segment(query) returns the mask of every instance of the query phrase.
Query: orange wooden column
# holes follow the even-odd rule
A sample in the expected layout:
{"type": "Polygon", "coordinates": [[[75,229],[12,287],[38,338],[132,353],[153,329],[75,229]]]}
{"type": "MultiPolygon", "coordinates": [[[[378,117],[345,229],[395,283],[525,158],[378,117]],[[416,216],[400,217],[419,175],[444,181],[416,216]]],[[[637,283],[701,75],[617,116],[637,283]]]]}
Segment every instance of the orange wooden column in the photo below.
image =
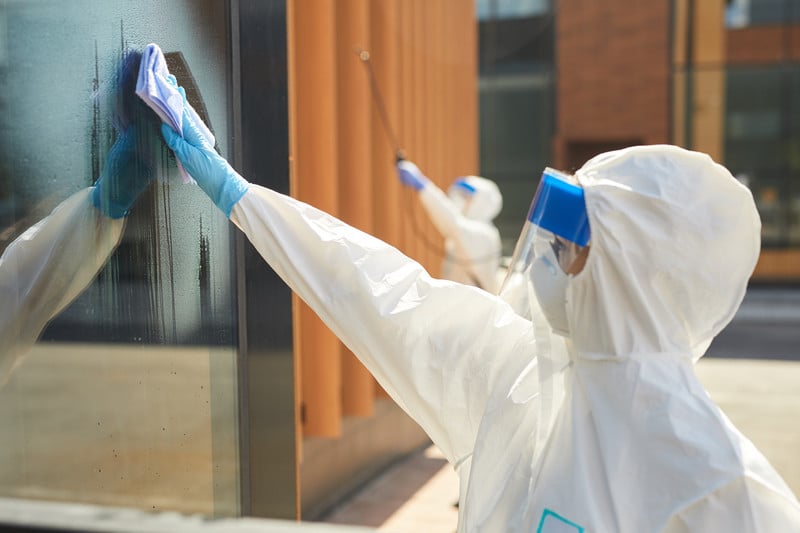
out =
{"type": "MultiPolygon", "coordinates": [[[[369,3],[362,0],[338,0],[336,6],[336,40],[338,139],[338,189],[340,218],[349,224],[368,233],[373,232],[372,213],[373,188],[371,148],[372,142],[370,89],[364,66],[355,50],[359,48],[369,50],[369,3]]],[[[369,416],[373,414],[374,380],[367,370],[344,345],[340,343],[342,383],[342,409],[344,415],[369,416]]]]}
{"type": "Polygon", "coordinates": [[[724,131],[723,127],[725,111],[725,70],[721,68],[706,68],[707,65],[724,65],[726,31],[724,26],[720,21],[724,18],[725,0],[706,0],[693,3],[694,11],[693,57],[691,117],[692,137],[690,148],[707,153],[718,161],[724,160],[724,131]]]}
{"type": "MultiPolygon", "coordinates": [[[[397,116],[396,127],[408,159],[418,165],[422,171],[426,172],[415,138],[415,125],[413,93],[413,86],[415,79],[414,65],[416,60],[410,45],[416,38],[414,27],[414,15],[416,11],[416,0],[403,0],[396,19],[397,37],[395,42],[397,54],[395,86],[397,97],[397,116]]],[[[396,246],[411,257],[417,259],[412,236],[412,222],[417,215],[416,207],[419,203],[417,192],[401,185],[395,200],[397,207],[397,239],[396,246]]]]}
{"type": "MultiPolygon", "coordinates": [[[[445,193],[456,177],[452,175],[446,167],[445,143],[450,141],[444,129],[445,115],[444,59],[445,29],[446,2],[427,2],[423,28],[426,36],[426,59],[423,82],[425,94],[424,113],[424,140],[428,154],[428,164],[430,176],[445,193]]],[[[433,224],[426,216],[426,223],[423,227],[430,240],[440,244],[434,247],[424,243],[422,255],[423,265],[434,275],[441,275],[441,267],[444,256],[443,240],[433,224]]]]}
{"type": "Polygon", "coordinates": [[[672,72],[672,137],[670,142],[686,148],[688,139],[686,133],[690,97],[687,101],[686,89],[687,77],[687,49],[688,15],[689,11],[688,0],[673,0],[672,31],[672,72]]]}
{"type": "Polygon", "coordinates": [[[448,26],[445,32],[449,37],[444,45],[447,51],[448,63],[453,62],[446,81],[450,86],[447,102],[448,130],[453,135],[448,137],[452,142],[448,141],[449,159],[454,163],[455,174],[460,175],[477,174],[479,169],[478,100],[478,46],[477,21],[473,0],[452,0],[458,5],[448,11],[446,19],[448,26]]]}
{"type": "MultiPolygon", "coordinates": [[[[399,121],[398,99],[400,78],[398,72],[398,44],[399,34],[398,24],[402,0],[383,0],[379,2],[372,2],[370,9],[370,54],[377,85],[380,91],[389,120],[396,133],[403,148],[404,136],[402,131],[398,131],[399,121]]],[[[373,134],[371,169],[373,185],[373,227],[374,235],[395,246],[399,245],[400,198],[401,188],[396,174],[394,148],[386,134],[375,103],[370,96],[371,129],[373,134]]],[[[378,393],[382,396],[386,395],[382,388],[377,386],[378,393]]]]}
{"type": "MultiPolygon", "coordinates": [[[[412,122],[410,126],[411,144],[417,163],[425,174],[435,181],[437,177],[433,171],[426,127],[429,95],[426,91],[427,65],[430,64],[432,52],[429,48],[429,36],[426,30],[426,20],[431,3],[424,0],[410,0],[410,26],[408,34],[412,38],[404,42],[404,50],[407,58],[410,59],[411,105],[404,109],[404,113],[412,122]]],[[[424,264],[424,256],[426,245],[435,244],[437,249],[441,239],[439,234],[431,225],[428,217],[417,197],[411,203],[412,219],[406,218],[404,239],[406,248],[414,259],[424,264]]]]}
{"type": "MultiPolygon", "coordinates": [[[[420,166],[421,170],[426,172],[419,158],[420,154],[415,143],[413,126],[415,121],[411,115],[414,77],[413,66],[414,61],[408,45],[414,39],[412,18],[414,10],[414,0],[403,0],[396,21],[398,31],[396,43],[397,56],[395,85],[397,92],[397,99],[398,119],[395,127],[402,141],[407,159],[420,166]]],[[[410,249],[408,236],[413,206],[418,202],[417,193],[407,187],[401,185],[395,200],[398,206],[397,233],[397,241],[394,245],[413,257],[413,250],[410,249]]]]}
{"type": "MultiPolygon", "coordinates": [[[[334,215],[338,212],[336,82],[335,67],[335,9],[333,0],[292,0],[293,26],[291,34],[293,51],[290,68],[293,72],[293,98],[290,106],[295,176],[292,194],[299,199],[334,215]]],[[[305,435],[337,437],[341,430],[341,415],[339,341],[314,313],[295,297],[296,310],[297,347],[302,384],[301,389],[305,435]]]]}
{"type": "MultiPolygon", "coordinates": [[[[370,31],[371,60],[378,88],[382,97],[391,126],[399,137],[399,142],[404,143],[403,133],[399,131],[398,90],[399,77],[397,72],[398,58],[398,25],[400,6],[399,0],[388,0],[371,3],[370,31]]],[[[373,195],[374,231],[378,237],[396,246],[399,244],[399,230],[400,208],[399,201],[400,185],[396,176],[394,148],[384,129],[375,101],[370,97],[371,126],[373,134],[372,161],[371,165],[374,184],[373,195]]]]}

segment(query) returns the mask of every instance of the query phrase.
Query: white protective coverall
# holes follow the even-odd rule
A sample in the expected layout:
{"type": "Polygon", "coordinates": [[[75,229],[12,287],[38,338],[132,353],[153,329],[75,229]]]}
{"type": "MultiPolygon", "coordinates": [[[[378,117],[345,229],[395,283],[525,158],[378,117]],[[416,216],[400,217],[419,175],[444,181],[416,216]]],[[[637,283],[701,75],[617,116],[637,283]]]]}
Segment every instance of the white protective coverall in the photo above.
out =
{"type": "Polygon", "coordinates": [[[0,258],[0,365],[0,386],[5,384],[14,368],[35,342],[47,323],[77,297],[91,282],[119,243],[124,229],[125,218],[111,219],[94,206],[91,200],[91,188],[86,188],[72,195],[57,206],[50,215],[26,230],[7,247],[0,258]]]}
{"type": "Polygon", "coordinates": [[[566,304],[573,346],[564,367],[540,364],[534,327],[497,296],[462,284],[434,279],[417,263],[390,246],[302,202],[253,184],[233,207],[230,218],[244,232],[268,263],[355,353],[402,408],[418,422],[454,466],[460,478],[459,532],[588,532],[605,533],[680,532],[800,532],[800,506],[790,489],[755,447],[725,418],[696,377],[692,366],[737,311],[760,250],[760,222],[750,192],[708,156],[670,146],[644,146],[604,154],[589,161],[576,175],[584,190],[591,231],[591,248],[585,268],[569,281],[566,304]],[[552,424],[541,413],[555,412],[552,424]]]}
{"type": "Polygon", "coordinates": [[[498,271],[502,250],[500,233],[492,221],[499,213],[502,208],[502,196],[497,186],[493,181],[477,176],[467,176],[459,179],[475,190],[462,212],[450,197],[460,193],[454,190],[456,185],[451,186],[447,195],[432,182],[428,182],[419,192],[421,202],[432,222],[444,239],[445,251],[441,277],[479,287],[495,294],[499,288],[498,271]]]}

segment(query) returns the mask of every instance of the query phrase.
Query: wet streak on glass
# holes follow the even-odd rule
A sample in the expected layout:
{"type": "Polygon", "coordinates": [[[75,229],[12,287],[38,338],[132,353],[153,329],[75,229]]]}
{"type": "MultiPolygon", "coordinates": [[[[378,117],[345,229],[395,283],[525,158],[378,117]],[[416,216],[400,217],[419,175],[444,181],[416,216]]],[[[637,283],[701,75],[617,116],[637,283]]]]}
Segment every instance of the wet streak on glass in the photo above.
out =
{"type": "Polygon", "coordinates": [[[91,162],[92,176],[96,177],[100,175],[99,133],[100,109],[98,100],[96,96],[99,92],[100,82],[97,40],[94,44],[95,52],[95,75],[92,81],[92,92],[95,97],[93,102],[92,111],[91,153],[91,162]]]}
{"type": "MultiPolygon", "coordinates": [[[[223,320],[210,323],[199,321],[195,327],[179,329],[180,316],[187,314],[176,292],[176,281],[172,205],[171,192],[176,185],[173,180],[161,179],[152,184],[141,196],[129,214],[125,236],[119,247],[99,276],[97,283],[51,324],[42,336],[42,340],[110,342],[193,345],[197,344],[230,345],[233,341],[233,320],[220,313],[200,313],[203,318],[223,320]],[[99,326],[91,328],[81,327],[90,309],[104,309],[99,326]]],[[[91,166],[96,177],[102,171],[104,156],[116,138],[102,93],[98,62],[95,56],[96,77],[92,87],[94,95],[91,141],[91,166]]],[[[207,109],[183,55],[179,52],[166,52],[166,56],[181,84],[187,88],[187,97],[214,132],[207,109]]],[[[159,177],[174,174],[175,162],[173,153],[164,145],[157,129],[152,131],[146,142],[150,149],[159,151],[159,177]]],[[[210,285],[200,285],[198,299],[210,302],[210,285]]],[[[231,298],[217,304],[229,309],[233,306],[231,298]]],[[[120,22],[120,43],[126,43],[123,26],[120,22]]],[[[209,273],[210,265],[201,263],[197,268],[209,273]]],[[[201,261],[208,261],[211,257],[208,253],[199,256],[201,261]]],[[[127,52],[119,50],[119,63],[127,52]]],[[[201,232],[198,236],[198,250],[203,239],[201,232]]]]}

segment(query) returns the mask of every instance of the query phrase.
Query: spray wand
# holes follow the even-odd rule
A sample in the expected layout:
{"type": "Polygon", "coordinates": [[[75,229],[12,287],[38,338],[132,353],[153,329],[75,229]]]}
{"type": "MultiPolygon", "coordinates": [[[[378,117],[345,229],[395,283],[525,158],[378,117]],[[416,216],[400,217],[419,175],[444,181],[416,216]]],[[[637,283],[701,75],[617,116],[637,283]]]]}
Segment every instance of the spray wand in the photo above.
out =
{"type": "Polygon", "coordinates": [[[394,149],[397,162],[405,160],[405,152],[400,146],[396,135],[390,124],[387,111],[378,86],[370,58],[369,52],[360,48],[356,48],[356,52],[366,69],[369,79],[371,92],[380,118],[385,132],[394,149]]]}

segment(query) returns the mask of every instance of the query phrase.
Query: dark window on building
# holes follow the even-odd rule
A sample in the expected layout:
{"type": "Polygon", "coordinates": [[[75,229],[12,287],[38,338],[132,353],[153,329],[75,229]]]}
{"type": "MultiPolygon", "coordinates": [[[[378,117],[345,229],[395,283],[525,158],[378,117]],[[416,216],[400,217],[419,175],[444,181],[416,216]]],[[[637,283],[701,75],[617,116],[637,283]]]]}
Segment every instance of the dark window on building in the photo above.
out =
{"type": "Polygon", "coordinates": [[[550,2],[543,0],[529,0],[511,9],[510,4],[496,1],[478,1],[480,65],[480,162],[482,175],[497,182],[503,194],[504,207],[500,215],[495,221],[503,239],[505,254],[510,256],[542,170],[551,163],[551,146],[554,129],[554,90],[555,86],[554,65],[554,18],[550,2]]]}
{"type": "Polygon", "coordinates": [[[725,18],[726,26],[730,28],[740,28],[749,26],[770,25],[800,21],[800,5],[794,0],[728,0],[725,12],[725,18]]]}
{"type": "Polygon", "coordinates": [[[731,171],[751,188],[762,218],[762,240],[765,247],[800,246],[800,65],[779,66],[729,67],[727,71],[725,143],[726,163],[731,171]]]}

